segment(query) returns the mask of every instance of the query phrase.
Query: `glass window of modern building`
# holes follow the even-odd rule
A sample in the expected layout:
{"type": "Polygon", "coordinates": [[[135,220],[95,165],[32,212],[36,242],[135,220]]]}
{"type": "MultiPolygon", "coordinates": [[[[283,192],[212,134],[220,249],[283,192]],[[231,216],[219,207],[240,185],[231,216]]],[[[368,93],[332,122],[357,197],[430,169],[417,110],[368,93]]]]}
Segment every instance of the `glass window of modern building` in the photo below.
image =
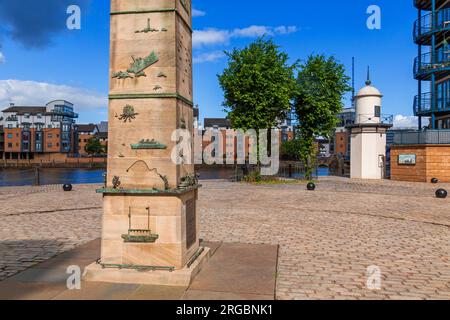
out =
{"type": "Polygon", "coordinates": [[[413,0],[415,6],[418,10],[418,18],[414,25],[414,40],[418,47],[418,54],[414,63],[414,76],[418,81],[418,94],[414,100],[414,114],[419,117],[419,129],[423,128],[422,117],[430,118],[430,129],[443,129],[446,122],[450,117],[450,47],[449,43],[450,21],[450,2],[446,0],[413,0]]]}

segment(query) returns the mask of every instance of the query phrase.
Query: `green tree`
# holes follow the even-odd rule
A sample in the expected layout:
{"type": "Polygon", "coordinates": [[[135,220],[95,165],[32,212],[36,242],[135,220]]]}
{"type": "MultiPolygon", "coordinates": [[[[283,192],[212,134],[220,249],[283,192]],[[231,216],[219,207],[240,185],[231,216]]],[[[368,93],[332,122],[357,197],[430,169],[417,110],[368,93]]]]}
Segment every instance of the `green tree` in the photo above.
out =
{"type": "Polygon", "coordinates": [[[286,141],[281,144],[280,151],[280,157],[284,160],[300,160],[299,156],[301,148],[301,140],[299,139],[294,139],[292,140],[286,141]]]}
{"type": "Polygon", "coordinates": [[[336,60],[333,56],[329,57],[322,55],[310,55],[305,64],[301,64],[297,81],[298,87],[297,91],[298,95],[295,102],[295,112],[298,118],[300,129],[299,135],[301,143],[300,152],[300,160],[304,163],[306,171],[306,178],[311,179],[314,165],[317,154],[317,148],[315,142],[316,136],[323,136],[327,137],[337,125],[338,121],[337,115],[342,111],[343,105],[342,98],[351,88],[349,85],[349,78],[345,73],[345,67],[336,60]]]}
{"type": "Polygon", "coordinates": [[[99,139],[95,138],[90,138],[86,144],[85,149],[86,152],[90,155],[100,154],[104,154],[105,153],[105,149],[103,145],[101,144],[99,139]]]}
{"type": "Polygon", "coordinates": [[[295,73],[298,63],[288,64],[289,56],[280,50],[278,46],[274,44],[272,40],[262,37],[241,50],[235,49],[231,52],[226,52],[228,59],[228,66],[218,78],[220,85],[224,92],[225,99],[223,104],[234,129],[240,129],[245,130],[254,129],[258,132],[262,129],[271,129],[276,127],[278,120],[284,120],[291,109],[291,102],[295,95],[296,85],[295,73]]]}

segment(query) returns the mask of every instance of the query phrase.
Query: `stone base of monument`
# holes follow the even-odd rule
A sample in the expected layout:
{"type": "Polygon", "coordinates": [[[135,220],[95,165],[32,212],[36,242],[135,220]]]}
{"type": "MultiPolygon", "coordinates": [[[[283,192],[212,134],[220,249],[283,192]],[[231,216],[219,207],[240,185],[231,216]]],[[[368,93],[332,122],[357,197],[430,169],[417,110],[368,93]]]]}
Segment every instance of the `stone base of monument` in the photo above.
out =
{"type": "Polygon", "coordinates": [[[204,267],[210,258],[210,248],[204,248],[200,255],[188,266],[181,269],[171,271],[165,270],[150,270],[136,268],[136,269],[114,266],[103,266],[96,262],[86,267],[83,278],[84,281],[115,283],[136,284],[166,286],[188,287],[196,276],[204,267]]]}

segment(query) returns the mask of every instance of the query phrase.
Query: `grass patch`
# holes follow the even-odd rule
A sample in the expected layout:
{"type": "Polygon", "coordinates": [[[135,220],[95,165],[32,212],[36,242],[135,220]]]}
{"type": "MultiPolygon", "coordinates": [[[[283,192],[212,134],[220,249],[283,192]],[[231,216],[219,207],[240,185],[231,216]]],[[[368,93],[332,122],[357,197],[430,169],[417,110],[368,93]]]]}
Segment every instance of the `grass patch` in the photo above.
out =
{"type": "Polygon", "coordinates": [[[297,184],[306,184],[310,182],[312,182],[316,183],[316,181],[311,181],[303,179],[293,179],[277,177],[269,176],[261,176],[259,172],[253,172],[243,178],[242,182],[245,183],[255,185],[274,185],[297,184]]]}

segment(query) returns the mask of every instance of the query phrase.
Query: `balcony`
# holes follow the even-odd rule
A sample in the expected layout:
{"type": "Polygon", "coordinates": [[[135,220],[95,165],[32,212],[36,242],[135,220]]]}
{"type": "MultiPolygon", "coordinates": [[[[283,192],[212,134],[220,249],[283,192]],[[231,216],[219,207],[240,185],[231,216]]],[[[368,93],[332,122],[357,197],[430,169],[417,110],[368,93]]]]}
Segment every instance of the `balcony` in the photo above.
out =
{"type": "Polygon", "coordinates": [[[78,114],[72,111],[62,110],[60,110],[55,108],[52,113],[56,116],[61,116],[71,118],[78,118],[79,116],[78,114]]]}
{"type": "Polygon", "coordinates": [[[407,145],[430,144],[450,144],[450,130],[427,130],[423,131],[395,131],[393,135],[393,145],[407,145]]]}
{"type": "Polygon", "coordinates": [[[421,45],[426,45],[430,46],[432,43],[432,35],[435,34],[436,36],[436,44],[440,43],[445,40],[445,31],[450,31],[450,8],[446,8],[438,11],[434,15],[431,13],[422,16],[421,18],[416,20],[414,24],[414,43],[421,45]]]}
{"type": "Polygon", "coordinates": [[[358,126],[358,125],[373,124],[389,125],[393,125],[393,115],[383,114],[378,117],[377,117],[373,115],[358,114],[356,115],[355,116],[355,123],[349,126],[355,125],[358,126]]]}
{"type": "Polygon", "coordinates": [[[439,50],[434,53],[427,53],[415,58],[414,65],[414,76],[416,80],[430,80],[433,73],[436,77],[435,80],[438,80],[449,75],[450,73],[450,48],[446,47],[439,50]]]}
{"type": "MultiPolygon", "coordinates": [[[[432,0],[413,0],[413,3],[416,8],[429,11],[432,10],[432,0]]],[[[448,0],[436,0],[436,8],[440,8],[448,0]]]]}
{"type": "Polygon", "coordinates": [[[450,97],[442,98],[437,98],[435,102],[434,101],[435,106],[433,109],[433,105],[431,97],[431,93],[425,93],[420,96],[415,96],[414,103],[414,112],[416,116],[431,116],[432,113],[450,113],[450,97]]]}
{"type": "Polygon", "coordinates": [[[5,121],[17,122],[18,121],[18,117],[16,116],[10,116],[6,118],[5,121]]]}

